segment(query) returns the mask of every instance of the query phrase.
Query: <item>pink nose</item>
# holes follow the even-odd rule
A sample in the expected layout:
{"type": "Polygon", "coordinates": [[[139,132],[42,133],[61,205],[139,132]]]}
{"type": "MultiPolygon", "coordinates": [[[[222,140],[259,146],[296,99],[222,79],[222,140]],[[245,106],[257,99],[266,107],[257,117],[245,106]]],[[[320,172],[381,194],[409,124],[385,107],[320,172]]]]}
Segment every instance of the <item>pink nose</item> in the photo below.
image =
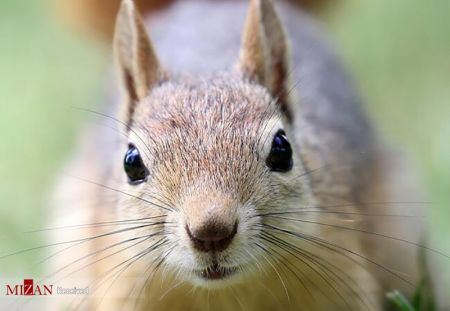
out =
{"type": "Polygon", "coordinates": [[[214,251],[219,252],[225,250],[229,246],[237,231],[238,225],[236,221],[233,226],[229,226],[213,223],[206,224],[197,229],[192,230],[186,225],[186,231],[192,242],[195,249],[199,251],[206,252],[210,252],[214,251]]]}

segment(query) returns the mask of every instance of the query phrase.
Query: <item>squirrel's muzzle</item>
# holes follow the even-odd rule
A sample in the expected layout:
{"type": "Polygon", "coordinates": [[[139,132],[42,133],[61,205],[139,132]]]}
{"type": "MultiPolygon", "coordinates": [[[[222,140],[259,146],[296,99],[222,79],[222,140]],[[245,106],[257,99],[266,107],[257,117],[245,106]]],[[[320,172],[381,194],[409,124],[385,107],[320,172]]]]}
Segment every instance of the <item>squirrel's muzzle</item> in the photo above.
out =
{"type": "Polygon", "coordinates": [[[232,241],[238,230],[238,222],[236,216],[236,202],[228,197],[216,192],[210,193],[203,195],[197,195],[193,198],[185,202],[184,210],[186,214],[186,231],[192,243],[192,245],[197,251],[206,252],[218,252],[223,251],[228,248],[232,241]]]}
{"type": "Polygon", "coordinates": [[[237,232],[238,223],[236,221],[232,227],[224,224],[212,223],[205,223],[202,227],[192,230],[186,225],[186,231],[192,242],[194,248],[199,251],[206,252],[219,252],[225,250],[231,243],[233,238],[237,232]]]}

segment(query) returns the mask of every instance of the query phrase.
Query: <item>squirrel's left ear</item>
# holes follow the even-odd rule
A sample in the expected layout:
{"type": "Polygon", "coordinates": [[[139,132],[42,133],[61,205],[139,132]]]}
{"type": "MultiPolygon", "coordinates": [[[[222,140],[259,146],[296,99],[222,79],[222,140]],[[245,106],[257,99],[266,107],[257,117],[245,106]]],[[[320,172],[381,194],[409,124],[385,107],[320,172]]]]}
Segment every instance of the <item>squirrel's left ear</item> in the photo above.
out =
{"type": "Polygon", "coordinates": [[[127,102],[122,110],[121,116],[124,122],[128,124],[132,117],[136,103],[146,97],[153,86],[161,80],[163,76],[157,57],[141,18],[132,0],[123,0],[118,14],[115,31],[114,42],[114,52],[124,88],[127,98],[127,102]]]}
{"type": "Polygon", "coordinates": [[[242,43],[238,67],[244,77],[265,86],[278,101],[282,112],[283,112],[288,121],[292,119],[292,112],[288,103],[289,75],[289,49],[288,44],[284,30],[273,4],[272,0],[250,0],[250,5],[242,39],[242,43]]]}

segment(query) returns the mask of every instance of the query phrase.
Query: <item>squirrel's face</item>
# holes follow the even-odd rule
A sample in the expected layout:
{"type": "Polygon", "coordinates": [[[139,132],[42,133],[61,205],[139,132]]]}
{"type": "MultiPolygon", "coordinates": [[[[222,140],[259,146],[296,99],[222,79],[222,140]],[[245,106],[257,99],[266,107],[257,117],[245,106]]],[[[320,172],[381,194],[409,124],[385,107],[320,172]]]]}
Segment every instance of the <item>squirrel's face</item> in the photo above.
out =
{"type": "Polygon", "coordinates": [[[156,235],[150,241],[163,243],[158,255],[163,256],[165,265],[185,279],[206,286],[222,284],[252,272],[257,263],[264,262],[264,248],[269,248],[261,237],[265,229],[262,215],[297,206],[305,196],[300,193],[308,188],[298,189],[303,170],[296,144],[282,121],[283,117],[272,97],[265,88],[250,82],[245,82],[238,77],[224,76],[203,82],[166,82],[153,89],[148,97],[136,105],[130,126],[128,146],[124,144],[122,177],[124,193],[133,193],[133,197],[126,197],[119,202],[120,219],[138,218],[158,222],[159,226],[150,226],[143,229],[141,235],[156,235]]]}
{"type": "Polygon", "coordinates": [[[219,285],[251,273],[255,267],[268,264],[265,260],[270,249],[265,232],[268,228],[263,219],[265,214],[296,206],[309,199],[304,193],[310,193],[306,179],[302,177],[304,172],[298,146],[289,132],[294,112],[290,99],[292,95],[288,77],[288,53],[283,30],[270,1],[252,1],[243,37],[238,68],[234,73],[200,81],[179,78],[173,79],[162,70],[142,22],[131,1],[124,1],[119,16],[116,31],[115,48],[127,101],[122,110],[122,119],[129,138],[128,144],[123,146],[124,167],[121,174],[124,193],[131,194],[119,200],[118,210],[121,219],[139,218],[142,222],[142,236],[149,245],[142,244],[141,256],[151,257],[156,268],[162,266],[189,281],[207,286],[219,285]]]}

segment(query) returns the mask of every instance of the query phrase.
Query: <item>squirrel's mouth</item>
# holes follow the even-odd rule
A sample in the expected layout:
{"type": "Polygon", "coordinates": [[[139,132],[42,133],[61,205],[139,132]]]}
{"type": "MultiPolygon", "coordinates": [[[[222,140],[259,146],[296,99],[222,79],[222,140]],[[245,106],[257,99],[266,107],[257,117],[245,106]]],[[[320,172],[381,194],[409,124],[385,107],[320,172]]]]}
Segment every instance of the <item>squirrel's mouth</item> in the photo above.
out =
{"type": "Polygon", "coordinates": [[[201,278],[205,280],[221,280],[226,278],[236,273],[238,269],[237,267],[223,267],[218,264],[219,263],[215,263],[205,269],[197,271],[196,272],[197,275],[201,278]]]}

